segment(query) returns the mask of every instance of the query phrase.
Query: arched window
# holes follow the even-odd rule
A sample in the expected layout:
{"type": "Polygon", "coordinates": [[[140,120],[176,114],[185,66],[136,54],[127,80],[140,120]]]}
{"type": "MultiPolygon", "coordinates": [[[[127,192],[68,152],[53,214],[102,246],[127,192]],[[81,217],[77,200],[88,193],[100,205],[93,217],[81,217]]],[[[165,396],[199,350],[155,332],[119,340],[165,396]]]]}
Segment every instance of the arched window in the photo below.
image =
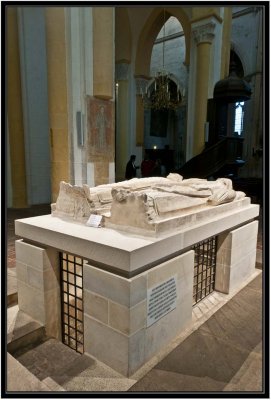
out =
{"type": "Polygon", "coordinates": [[[242,136],[243,132],[243,127],[244,109],[244,102],[238,102],[236,103],[235,104],[235,110],[234,129],[234,134],[238,136],[242,136]]]}

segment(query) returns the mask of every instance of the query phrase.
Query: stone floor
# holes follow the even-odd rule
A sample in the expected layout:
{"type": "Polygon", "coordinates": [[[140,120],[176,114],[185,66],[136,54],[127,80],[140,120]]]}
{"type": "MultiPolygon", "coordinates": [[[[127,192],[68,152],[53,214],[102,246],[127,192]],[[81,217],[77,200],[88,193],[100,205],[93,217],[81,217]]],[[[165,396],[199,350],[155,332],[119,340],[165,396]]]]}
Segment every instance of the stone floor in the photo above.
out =
{"type": "Polygon", "coordinates": [[[148,373],[134,385],[130,389],[130,391],[166,391],[199,392],[213,391],[217,392],[224,391],[262,391],[262,285],[262,273],[238,293],[226,304],[172,351],[148,373]]]}
{"type": "MultiPolygon", "coordinates": [[[[35,345],[33,343],[8,355],[8,390],[37,392],[42,391],[56,392],[60,391],[79,392],[123,392],[143,395],[148,392],[193,392],[197,393],[244,392],[262,393],[266,389],[262,376],[262,345],[263,341],[262,322],[262,221],[261,217],[257,249],[257,268],[254,277],[246,282],[241,290],[229,296],[217,292],[213,293],[193,308],[193,320],[191,326],[153,359],[128,379],[101,363],[85,355],[80,355],[61,343],[51,338],[47,338],[35,345]]],[[[49,206],[45,205],[23,210],[8,210],[8,292],[11,300],[8,312],[8,330],[13,330],[20,312],[16,303],[16,272],[14,243],[15,239],[14,224],[15,219],[51,213],[49,206]]]]}

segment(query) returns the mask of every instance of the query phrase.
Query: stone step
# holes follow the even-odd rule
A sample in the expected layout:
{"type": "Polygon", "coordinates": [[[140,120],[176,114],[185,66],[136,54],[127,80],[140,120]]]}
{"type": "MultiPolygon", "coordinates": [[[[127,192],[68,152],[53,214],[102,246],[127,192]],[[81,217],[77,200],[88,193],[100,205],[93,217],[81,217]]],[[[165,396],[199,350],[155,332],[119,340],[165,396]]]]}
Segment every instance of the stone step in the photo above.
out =
{"type": "Polygon", "coordinates": [[[18,293],[16,292],[12,292],[14,293],[9,293],[7,296],[7,307],[11,307],[17,304],[18,304],[18,293]]]}
{"type": "Polygon", "coordinates": [[[17,391],[15,392],[25,391],[29,392],[31,391],[35,392],[44,391],[65,391],[65,389],[60,386],[50,378],[41,381],[10,354],[7,352],[7,391],[17,391]]]}
{"type": "Polygon", "coordinates": [[[50,384],[51,380],[61,387],[66,381],[78,373],[78,371],[82,370],[94,364],[94,360],[87,356],[80,354],[57,340],[57,339],[45,337],[42,342],[22,348],[17,349],[13,354],[13,355],[18,361],[41,381],[46,382],[50,384]]]}
{"type": "Polygon", "coordinates": [[[34,320],[29,316],[23,312],[18,309],[18,306],[8,308],[8,323],[7,342],[7,346],[8,352],[12,354],[16,352],[18,349],[27,347],[28,346],[33,346],[40,342],[44,340],[45,336],[45,328],[38,322],[34,320]]]}

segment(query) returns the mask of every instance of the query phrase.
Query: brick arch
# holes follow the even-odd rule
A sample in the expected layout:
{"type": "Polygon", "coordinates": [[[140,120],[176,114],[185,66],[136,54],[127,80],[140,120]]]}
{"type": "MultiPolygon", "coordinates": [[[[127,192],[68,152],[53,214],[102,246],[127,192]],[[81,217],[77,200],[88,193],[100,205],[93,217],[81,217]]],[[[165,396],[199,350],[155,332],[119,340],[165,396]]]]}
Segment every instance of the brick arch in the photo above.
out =
{"type": "MultiPolygon", "coordinates": [[[[135,75],[149,76],[151,56],[152,52],[153,45],[156,38],[164,23],[164,8],[155,8],[147,20],[143,28],[139,37],[136,54],[135,67],[135,75]]],[[[189,63],[190,51],[190,38],[191,26],[190,21],[185,11],[181,8],[165,8],[165,22],[172,16],[178,19],[178,20],[182,26],[184,32],[186,49],[185,50],[185,64],[188,65],[189,63]]]]}

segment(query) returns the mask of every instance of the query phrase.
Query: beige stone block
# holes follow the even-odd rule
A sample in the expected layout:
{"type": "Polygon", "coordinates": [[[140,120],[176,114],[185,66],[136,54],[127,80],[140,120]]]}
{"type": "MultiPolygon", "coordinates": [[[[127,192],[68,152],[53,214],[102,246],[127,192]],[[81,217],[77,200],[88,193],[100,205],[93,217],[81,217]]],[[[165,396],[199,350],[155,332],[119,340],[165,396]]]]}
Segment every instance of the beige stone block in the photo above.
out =
{"type": "Polygon", "coordinates": [[[241,285],[243,281],[247,279],[251,275],[255,272],[256,254],[256,250],[253,250],[240,259],[239,259],[237,263],[229,265],[221,264],[217,263],[216,267],[215,284],[215,290],[224,293],[230,293],[234,289],[241,285]]]}
{"type": "Polygon", "coordinates": [[[17,260],[16,261],[16,273],[17,279],[23,282],[27,283],[28,278],[27,271],[27,265],[17,260]]]}
{"type": "Polygon", "coordinates": [[[127,335],[130,335],[143,328],[146,326],[146,308],[147,306],[145,301],[131,308],[126,307],[116,303],[109,301],[109,325],[113,328],[127,335]]]}
{"type": "Polygon", "coordinates": [[[254,221],[234,230],[230,232],[223,233],[218,236],[218,253],[223,249],[229,249],[231,250],[232,248],[245,245],[247,248],[247,243],[251,242],[249,241],[257,240],[258,228],[258,221],[254,221]]]}
{"type": "Polygon", "coordinates": [[[84,317],[84,329],[85,333],[84,338],[84,350],[86,352],[127,377],[129,371],[128,364],[129,357],[128,353],[129,347],[129,337],[90,317],[85,314],[84,317]]]}
{"type": "Polygon", "coordinates": [[[231,249],[232,245],[232,235],[229,233],[231,232],[224,232],[220,234],[219,233],[217,240],[217,251],[218,253],[222,250],[220,249],[231,249]]]}
{"type": "Polygon", "coordinates": [[[157,321],[152,325],[146,329],[145,336],[145,354],[146,360],[150,359],[153,356],[164,347],[182,331],[186,328],[187,324],[191,321],[192,317],[192,303],[191,299],[186,299],[188,300],[184,301],[174,309],[157,321]]]}
{"type": "Polygon", "coordinates": [[[223,293],[227,293],[228,295],[230,288],[230,276],[231,270],[230,266],[228,266],[224,264],[218,264],[217,262],[216,266],[215,283],[215,290],[223,293]]]}
{"type": "Polygon", "coordinates": [[[231,262],[232,265],[237,263],[242,259],[246,257],[249,252],[256,251],[257,243],[256,238],[253,238],[249,240],[244,244],[241,243],[236,246],[232,247],[231,262]]]}
{"type": "Polygon", "coordinates": [[[109,301],[109,325],[113,328],[127,335],[131,334],[130,333],[130,310],[129,308],[113,302],[109,301]]]}
{"type": "Polygon", "coordinates": [[[185,229],[185,234],[183,238],[182,246],[183,248],[188,247],[205,239],[212,236],[217,235],[227,230],[230,230],[238,225],[243,223],[256,217],[259,215],[259,205],[251,205],[243,209],[233,211],[232,214],[228,213],[225,216],[221,215],[221,217],[218,215],[210,221],[202,222],[195,226],[190,229],[185,229]]]}
{"type": "Polygon", "coordinates": [[[121,304],[128,306],[130,305],[130,284],[129,280],[119,276],[117,276],[106,271],[98,269],[88,264],[84,264],[83,270],[84,282],[84,288],[89,291],[97,293],[97,294],[121,304]]]}
{"type": "Polygon", "coordinates": [[[230,266],[231,264],[232,249],[220,246],[222,247],[218,248],[216,259],[217,264],[223,265],[226,266],[230,266]]]}
{"type": "Polygon", "coordinates": [[[41,270],[39,270],[30,266],[28,266],[27,269],[27,275],[28,279],[27,281],[28,285],[37,289],[41,291],[44,291],[44,286],[43,271],[41,270]]]}
{"type": "Polygon", "coordinates": [[[18,297],[18,301],[19,309],[27,314],[37,321],[44,325],[45,323],[45,314],[44,297],[43,293],[35,288],[28,285],[21,281],[17,280],[18,297]]]}
{"type": "Polygon", "coordinates": [[[47,247],[45,252],[44,253],[44,289],[45,291],[60,287],[60,272],[59,253],[56,249],[48,247],[47,247]]]}
{"type": "Polygon", "coordinates": [[[248,256],[243,258],[238,262],[236,264],[232,265],[230,276],[230,291],[236,288],[242,284],[245,280],[255,272],[256,256],[256,250],[251,252],[247,255],[248,256]]]}
{"type": "Polygon", "coordinates": [[[44,297],[45,327],[47,335],[53,337],[58,338],[56,339],[61,340],[62,331],[61,324],[61,307],[60,288],[55,288],[44,293],[44,297]]]}
{"type": "Polygon", "coordinates": [[[106,271],[98,269],[88,264],[85,264],[83,273],[84,275],[84,289],[94,292],[115,302],[125,306],[130,307],[140,302],[146,298],[146,276],[144,275],[129,279],[115,275],[106,271]]]}
{"type": "Polygon", "coordinates": [[[140,330],[130,337],[129,344],[129,349],[128,372],[128,376],[132,375],[135,371],[141,367],[147,360],[146,361],[145,344],[145,329],[140,330]]]}
{"type": "Polygon", "coordinates": [[[245,245],[246,247],[247,243],[249,243],[257,240],[258,228],[258,221],[254,221],[234,230],[231,232],[232,238],[232,246],[234,247],[240,245],[245,245]]]}
{"type": "Polygon", "coordinates": [[[46,250],[44,254],[44,260],[43,258],[44,264],[44,269],[51,268],[49,269],[53,268],[56,271],[60,270],[59,269],[59,253],[55,248],[49,247],[46,246],[46,250]]]}
{"type": "Polygon", "coordinates": [[[142,328],[146,328],[147,308],[147,301],[145,300],[131,308],[130,311],[130,332],[128,333],[132,334],[136,332],[142,328]]]}
{"type": "Polygon", "coordinates": [[[185,299],[191,299],[192,302],[193,294],[193,281],[194,269],[192,265],[187,271],[187,273],[177,280],[177,303],[181,303],[182,302],[187,300],[185,299]]]}
{"type": "Polygon", "coordinates": [[[46,291],[51,290],[51,289],[60,287],[60,275],[59,271],[54,271],[56,270],[51,268],[44,271],[43,276],[44,287],[44,291],[46,291]]]}
{"type": "MultiPolygon", "coordinates": [[[[250,251],[254,249],[256,250],[257,242],[257,237],[254,236],[245,242],[238,241],[232,240],[232,247],[226,247],[222,246],[218,248],[217,255],[217,263],[223,265],[228,266],[232,265],[236,263],[241,259],[247,256],[248,251],[250,251]]],[[[232,238],[232,233],[228,236],[232,238]]]]}
{"type": "Polygon", "coordinates": [[[130,285],[130,302],[129,306],[132,307],[137,304],[145,300],[146,300],[147,286],[147,273],[143,273],[133,278],[129,279],[130,285]]]}
{"type": "Polygon", "coordinates": [[[84,290],[84,312],[90,316],[106,324],[108,324],[108,301],[107,299],[85,289],[84,290]]]}
{"type": "Polygon", "coordinates": [[[33,266],[37,268],[43,269],[43,259],[44,249],[24,242],[23,239],[22,239],[15,241],[16,260],[28,265],[33,266]]]}
{"type": "Polygon", "coordinates": [[[177,275],[177,279],[184,277],[193,268],[194,262],[194,251],[190,251],[173,259],[165,262],[155,267],[148,271],[147,276],[148,288],[155,286],[164,281],[168,280],[171,276],[177,275]]]}
{"type": "MultiPolygon", "coordinates": [[[[260,207],[252,205],[231,215],[215,219],[212,222],[202,223],[197,226],[189,226],[176,232],[172,232],[165,237],[153,238],[141,238],[107,229],[100,230],[54,218],[50,216],[45,216],[30,218],[23,220],[17,220],[15,224],[16,234],[27,239],[42,243],[45,246],[50,246],[68,251],[75,252],[90,260],[92,259],[98,262],[132,273],[149,264],[169,256],[206,238],[237,226],[238,223],[242,223],[256,216],[260,207]]],[[[130,285],[134,285],[133,280],[130,285]]]]}

